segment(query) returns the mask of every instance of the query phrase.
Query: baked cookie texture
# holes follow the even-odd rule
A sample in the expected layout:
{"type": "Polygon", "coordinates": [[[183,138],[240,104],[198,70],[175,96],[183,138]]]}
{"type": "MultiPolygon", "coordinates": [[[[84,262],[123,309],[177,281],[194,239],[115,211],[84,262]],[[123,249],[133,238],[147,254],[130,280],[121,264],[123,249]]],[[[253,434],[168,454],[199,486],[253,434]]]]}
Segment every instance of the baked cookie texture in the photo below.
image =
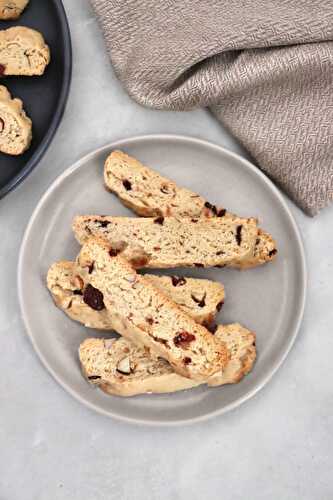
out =
{"type": "Polygon", "coordinates": [[[18,18],[29,3],[29,0],[0,0],[0,20],[13,20],[18,18]]]}
{"type": "MultiPolygon", "coordinates": [[[[145,278],[177,304],[185,312],[197,322],[208,326],[213,322],[217,313],[223,305],[225,297],[223,284],[209,280],[175,276],[161,276],[145,274],[145,278]]],[[[83,324],[87,327],[98,329],[112,330],[112,325],[105,310],[97,311],[93,309],[84,302],[83,297],[82,282],[75,274],[75,263],[68,261],[60,261],[51,266],[47,275],[47,285],[57,306],[65,312],[70,318],[83,324]]]]}
{"type": "MultiPolygon", "coordinates": [[[[147,349],[136,345],[124,338],[114,339],[101,339],[89,338],[82,343],[79,349],[79,356],[83,373],[90,383],[99,386],[105,393],[121,396],[131,396],[148,393],[168,393],[191,388],[200,385],[200,383],[177,374],[165,360],[152,357],[147,349]]],[[[219,326],[215,333],[215,337],[226,345],[230,355],[230,360],[224,369],[207,379],[206,383],[211,386],[238,383],[252,368],[256,358],[255,335],[247,329],[236,323],[228,325],[219,326]]]]}
{"type": "MultiPolygon", "coordinates": [[[[143,164],[136,159],[120,151],[116,150],[111,153],[105,161],[104,170],[104,179],[106,187],[118,196],[122,203],[140,216],[149,217],[168,216],[181,217],[224,217],[237,220],[237,216],[227,211],[223,208],[219,208],[209,202],[195,192],[178,186],[176,183],[143,164]]],[[[243,261],[240,267],[245,268],[263,264],[274,259],[277,253],[276,243],[269,233],[259,229],[256,247],[253,255],[249,258],[247,264],[243,261]]]]}
{"type": "Polygon", "coordinates": [[[5,86],[0,85],[0,152],[12,155],[20,155],[29,148],[32,137],[32,123],[30,119],[24,111],[22,101],[16,98],[13,99],[5,86]]]}
{"type": "Polygon", "coordinates": [[[0,31],[0,75],[35,76],[42,75],[50,61],[50,51],[44,40],[43,36],[36,30],[29,28],[19,26],[0,31]]]}
{"type": "Polygon", "coordinates": [[[170,299],[158,289],[146,278],[138,274],[122,256],[113,256],[112,248],[104,240],[90,239],[82,248],[76,262],[76,272],[83,282],[83,301],[95,310],[106,310],[110,322],[114,330],[138,345],[148,347],[153,355],[159,356],[167,360],[176,372],[186,377],[199,381],[205,381],[210,376],[224,368],[228,360],[228,352],[225,345],[217,340],[206,328],[198,324],[170,299]]]}
{"type": "Polygon", "coordinates": [[[112,246],[115,251],[119,251],[134,267],[161,268],[186,267],[203,267],[222,266],[239,267],[244,262],[253,259],[255,246],[258,236],[258,230],[255,219],[201,218],[187,218],[165,217],[161,216],[153,218],[115,217],[89,215],[75,217],[73,224],[73,231],[79,243],[83,244],[92,236],[103,238],[112,246]]]}
{"type": "MultiPolygon", "coordinates": [[[[112,152],[108,157],[105,163],[104,170],[104,179],[106,187],[120,198],[122,203],[131,209],[139,215],[146,217],[156,217],[160,215],[167,217],[171,216],[180,217],[193,217],[210,216],[213,214],[204,198],[192,191],[178,186],[176,183],[167,178],[162,176],[152,169],[144,165],[136,159],[118,150],[112,152]]],[[[222,210],[221,214],[225,215],[222,210]]]]}

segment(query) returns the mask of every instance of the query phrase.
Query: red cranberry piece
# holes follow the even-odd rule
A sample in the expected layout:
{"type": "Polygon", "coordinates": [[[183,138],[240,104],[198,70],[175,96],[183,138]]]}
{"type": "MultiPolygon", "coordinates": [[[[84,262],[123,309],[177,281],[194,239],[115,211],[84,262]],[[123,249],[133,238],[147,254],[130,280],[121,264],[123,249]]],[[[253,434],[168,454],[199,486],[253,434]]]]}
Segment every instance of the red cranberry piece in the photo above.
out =
{"type": "Polygon", "coordinates": [[[195,336],[194,335],[189,333],[189,332],[184,331],[179,333],[174,337],[174,343],[176,347],[187,348],[190,342],[191,342],[195,340],[195,336]]]}
{"type": "Polygon", "coordinates": [[[104,309],[105,307],[103,298],[103,294],[99,290],[92,286],[93,285],[88,284],[85,289],[83,295],[83,299],[85,303],[93,309],[99,311],[104,309]]]}
{"type": "Polygon", "coordinates": [[[186,284],[186,279],[184,277],[172,276],[171,278],[173,286],[177,287],[178,286],[182,286],[186,284]]]}

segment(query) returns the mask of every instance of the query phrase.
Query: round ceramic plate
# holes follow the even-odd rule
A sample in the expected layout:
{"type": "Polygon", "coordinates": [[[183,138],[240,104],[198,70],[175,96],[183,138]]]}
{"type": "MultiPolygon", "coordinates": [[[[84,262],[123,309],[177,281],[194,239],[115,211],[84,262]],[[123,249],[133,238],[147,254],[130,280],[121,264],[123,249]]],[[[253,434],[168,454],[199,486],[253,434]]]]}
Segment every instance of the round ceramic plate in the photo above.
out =
{"type": "Polygon", "coordinates": [[[26,328],[34,347],[45,366],[64,388],[87,406],[107,415],[135,423],[164,424],[190,423],[223,413],[244,402],[266,384],[285,358],[295,339],[302,317],[305,298],[306,276],[304,253],[299,233],[294,220],[282,196],[267,177],[244,159],[216,145],[193,138],[165,135],[151,135],[119,141],[92,153],[64,172],[49,188],[39,203],[30,221],[22,244],[18,272],[20,304],[26,328]],[[202,269],[180,270],[183,274],[214,279],[224,283],[226,290],[226,301],[217,321],[225,323],[239,322],[256,332],[258,356],[253,371],[238,384],[215,388],[202,387],[173,394],[139,396],[131,398],[109,396],[89,385],[81,375],[77,348],[87,336],[105,336],[105,332],[90,330],[68,319],[63,312],[56,308],[45,285],[47,270],[53,262],[63,259],[74,259],[80,249],[71,231],[72,218],[78,214],[94,214],[131,215],[121,202],[103,187],[103,164],[108,154],[115,148],[123,150],[180,184],[198,192],[211,202],[238,214],[258,217],[262,227],[272,233],[278,242],[279,253],[276,262],[252,270],[242,271],[227,269],[202,269]]]}
{"type": "Polygon", "coordinates": [[[30,147],[24,154],[17,156],[11,156],[0,153],[0,199],[18,185],[36,166],[46,151],[54,136],[62,117],[68,97],[71,79],[72,55],[70,34],[66,16],[61,0],[31,0],[20,18],[14,21],[0,21],[0,30],[16,26],[26,26],[37,30],[41,32],[50,48],[51,54],[51,60],[43,76],[27,77],[11,76],[0,78],[0,85],[5,85],[14,97],[22,99],[26,111],[33,123],[33,139],[30,147]]]}

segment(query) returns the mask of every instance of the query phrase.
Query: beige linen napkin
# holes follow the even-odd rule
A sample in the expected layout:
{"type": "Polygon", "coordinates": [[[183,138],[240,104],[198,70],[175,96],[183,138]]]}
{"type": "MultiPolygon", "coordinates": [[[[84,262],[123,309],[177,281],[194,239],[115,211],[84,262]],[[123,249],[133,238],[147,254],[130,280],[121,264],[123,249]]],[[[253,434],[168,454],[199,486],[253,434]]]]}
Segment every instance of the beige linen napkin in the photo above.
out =
{"type": "Polygon", "coordinates": [[[133,99],[144,105],[160,109],[187,110],[201,106],[208,106],[216,116],[238,139],[264,171],[308,214],[314,215],[333,199],[333,0],[108,0],[91,0],[100,21],[114,68],[119,78],[133,99]]]}

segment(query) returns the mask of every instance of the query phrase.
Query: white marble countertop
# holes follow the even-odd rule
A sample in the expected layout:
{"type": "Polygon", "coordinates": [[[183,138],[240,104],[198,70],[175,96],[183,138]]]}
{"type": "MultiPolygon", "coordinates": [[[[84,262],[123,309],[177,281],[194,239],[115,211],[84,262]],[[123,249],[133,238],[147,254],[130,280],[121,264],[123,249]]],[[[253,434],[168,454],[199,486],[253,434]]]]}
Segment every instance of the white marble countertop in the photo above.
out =
{"type": "Polygon", "coordinates": [[[55,139],[39,166],[19,188],[0,202],[0,221],[2,273],[0,283],[0,333],[2,341],[0,391],[0,500],[51,500],[149,499],[236,500],[247,498],[258,500],[333,500],[332,466],[333,462],[333,392],[332,388],[333,326],[333,206],[314,219],[308,218],[290,203],[304,239],[309,271],[309,289],[304,321],[295,345],[283,366],[264,390],[238,409],[217,419],[189,427],[166,429],[130,426],[94,413],[77,402],[58,385],[42,366],[25,334],[18,305],[16,278],[19,248],[26,225],[33,210],[44,191],[61,172],[86,153],[113,140],[143,133],[178,133],[207,139],[237,151],[242,151],[207,111],[201,110],[186,113],[160,112],[143,108],[131,101],[115,78],[104,48],[102,37],[87,0],[64,0],[73,37],[74,65],[72,89],[65,116],[55,139]]]}

